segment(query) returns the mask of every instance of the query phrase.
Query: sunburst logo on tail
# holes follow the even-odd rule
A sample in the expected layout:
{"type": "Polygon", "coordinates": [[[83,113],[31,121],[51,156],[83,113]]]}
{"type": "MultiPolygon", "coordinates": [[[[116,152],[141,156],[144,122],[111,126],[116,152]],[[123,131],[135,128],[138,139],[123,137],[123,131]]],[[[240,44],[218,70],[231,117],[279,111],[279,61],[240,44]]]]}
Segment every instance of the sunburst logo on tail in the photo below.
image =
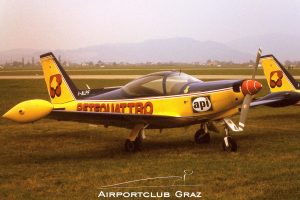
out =
{"type": "Polygon", "coordinates": [[[280,87],[282,86],[282,81],[283,75],[282,71],[278,70],[279,71],[272,71],[270,74],[270,86],[271,88],[280,87]]]}
{"type": "Polygon", "coordinates": [[[61,88],[62,78],[60,74],[55,74],[50,77],[50,91],[49,91],[51,98],[55,98],[55,96],[59,97],[61,94],[61,88]]]}

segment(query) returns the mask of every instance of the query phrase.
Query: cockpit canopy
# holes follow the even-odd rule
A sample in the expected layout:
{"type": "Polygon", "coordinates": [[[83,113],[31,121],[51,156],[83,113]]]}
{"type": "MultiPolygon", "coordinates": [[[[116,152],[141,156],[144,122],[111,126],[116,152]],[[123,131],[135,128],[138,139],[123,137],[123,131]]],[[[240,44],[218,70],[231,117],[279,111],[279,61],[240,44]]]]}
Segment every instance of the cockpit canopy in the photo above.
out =
{"type": "Polygon", "coordinates": [[[131,96],[138,97],[158,96],[167,95],[174,95],[178,94],[183,93],[183,91],[190,83],[195,82],[203,82],[191,76],[181,72],[172,72],[166,71],[168,72],[163,72],[153,73],[149,75],[142,77],[131,82],[122,87],[124,92],[131,96]]]}

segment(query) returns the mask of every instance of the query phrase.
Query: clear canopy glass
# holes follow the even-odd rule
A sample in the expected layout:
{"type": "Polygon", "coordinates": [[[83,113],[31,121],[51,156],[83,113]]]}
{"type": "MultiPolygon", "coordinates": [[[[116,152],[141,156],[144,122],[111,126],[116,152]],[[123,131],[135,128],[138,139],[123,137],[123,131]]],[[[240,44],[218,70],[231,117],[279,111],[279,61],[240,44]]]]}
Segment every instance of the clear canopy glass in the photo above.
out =
{"type": "Polygon", "coordinates": [[[163,73],[159,74],[156,73],[152,75],[148,75],[135,80],[129,83],[122,87],[123,89],[128,95],[133,96],[137,96],[144,97],[151,96],[174,95],[182,93],[183,89],[190,83],[195,82],[203,82],[191,76],[184,73],[178,72],[169,72],[167,73],[163,73]]]}

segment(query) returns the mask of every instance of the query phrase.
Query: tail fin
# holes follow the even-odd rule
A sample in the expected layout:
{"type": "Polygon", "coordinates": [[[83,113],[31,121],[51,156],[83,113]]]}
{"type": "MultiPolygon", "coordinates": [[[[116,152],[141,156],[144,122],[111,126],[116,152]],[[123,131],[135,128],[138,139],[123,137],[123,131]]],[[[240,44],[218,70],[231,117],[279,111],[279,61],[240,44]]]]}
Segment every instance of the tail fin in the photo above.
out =
{"type": "Polygon", "coordinates": [[[260,59],[262,67],[263,67],[265,76],[269,86],[271,93],[275,92],[286,91],[292,91],[298,89],[300,89],[300,83],[296,82],[296,81],[291,75],[282,65],[273,55],[265,55],[267,56],[262,56],[260,59]]]}
{"type": "Polygon", "coordinates": [[[44,75],[45,80],[51,101],[52,104],[59,104],[69,102],[75,100],[77,96],[78,90],[76,87],[53,54],[52,52],[41,55],[40,58],[41,64],[43,69],[44,75]]]}

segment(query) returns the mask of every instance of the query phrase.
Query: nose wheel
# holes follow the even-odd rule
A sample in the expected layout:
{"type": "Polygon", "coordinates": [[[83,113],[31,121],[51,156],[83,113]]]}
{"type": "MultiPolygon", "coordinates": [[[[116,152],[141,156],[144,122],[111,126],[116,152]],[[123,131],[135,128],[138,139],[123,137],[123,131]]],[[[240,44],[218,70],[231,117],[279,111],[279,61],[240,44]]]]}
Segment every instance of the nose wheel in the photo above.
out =
{"type": "Polygon", "coordinates": [[[224,137],[223,144],[222,143],[223,147],[223,150],[229,152],[236,152],[237,150],[237,144],[236,142],[232,137],[228,136],[226,137],[224,137]]]}
{"type": "Polygon", "coordinates": [[[236,152],[237,150],[237,144],[235,140],[228,134],[229,132],[228,128],[225,128],[225,132],[226,136],[224,138],[223,143],[222,141],[223,150],[227,152],[236,152]]]}
{"type": "Polygon", "coordinates": [[[195,142],[198,144],[208,144],[210,141],[210,135],[207,129],[207,125],[205,124],[206,125],[201,125],[201,128],[195,133],[194,138],[195,142]]]}

